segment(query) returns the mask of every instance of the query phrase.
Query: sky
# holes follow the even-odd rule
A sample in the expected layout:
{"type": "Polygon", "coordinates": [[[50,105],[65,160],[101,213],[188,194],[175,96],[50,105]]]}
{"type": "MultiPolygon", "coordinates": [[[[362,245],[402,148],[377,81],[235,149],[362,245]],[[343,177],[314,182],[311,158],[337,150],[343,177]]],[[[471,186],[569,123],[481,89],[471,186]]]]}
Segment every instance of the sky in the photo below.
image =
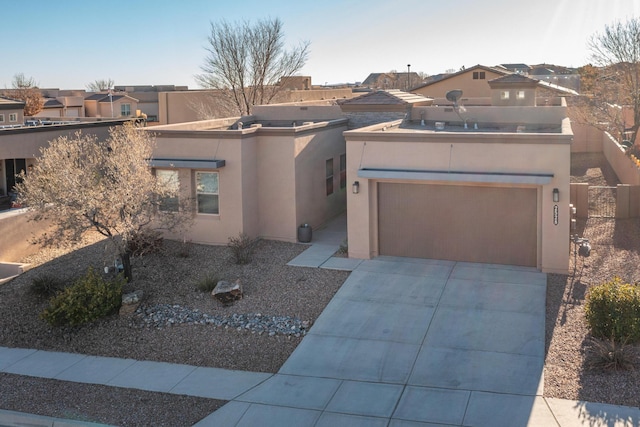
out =
{"type": "Polygon", "coordinates": [[[199,88],[193,76],[201,73],[211,23],[225,19],[230,22],[253,21],[266,18],[282,19],[287,44],[293,47],[304,41],[310,42],[309,58],[300,75],[311,75],[313,85],[362,82],[371,72],[406,71],[409,63],[410,70],[430,75],[480,64],[490,66],[503,63],[552,64],[576,67],[589,63],[588,38],[613,23],[640,16],[640,0],[537,0],[528,2],[515,0],[128,0],[31,0],[27,1],[0,0],[3,20],[0,24],[0,88],[10,87],[14,75],[20,73],[33,78],[41,88],[82,89],[95,80],[111,78],[117,85],[185,85],[192,89],[199,88]]]}

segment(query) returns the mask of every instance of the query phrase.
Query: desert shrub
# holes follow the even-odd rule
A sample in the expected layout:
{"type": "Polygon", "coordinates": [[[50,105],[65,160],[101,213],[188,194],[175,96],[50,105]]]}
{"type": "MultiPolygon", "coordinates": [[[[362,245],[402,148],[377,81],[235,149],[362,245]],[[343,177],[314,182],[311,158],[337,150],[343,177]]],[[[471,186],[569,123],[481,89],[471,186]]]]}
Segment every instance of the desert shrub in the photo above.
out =
{"type": "Polygon", "coordinates": [[[338,255],[348,255],[348,244],[347,239],[340,244],[339,248],[336,253],[338,255]]]}
{"type": "Polygon", "coordinates": [[[73,285],[69,286],[51,299],[49,305],[41,314],[42,319],[55,326],[74,326],[91,322],[117,311],[121,305],[122,289],[126,281],[123,276],[119,274],[114,280],[107,280],[90,267],[86,274],[75,281],[73,285]]]}
{"type": "Polygon", "coordinates": [[[43,274],[33,279],[31,285],[31,290],[35,295],[46,297],[50,297],[54,295],[63,289],[67,281],[54,275],[47,274],[43,274]]]}
{"type": "Polygon", "coordinates": [[[587,294],[585,308],[586,319],[593,336],[605,339],[609,338],[619,342],[625,342],[634,343],[640,340],[640,287],[623,282],[620,278],[614,276],[614,279],[591,288],[587,294]]]}
{"type": "Polygon", "coordinates": [[[258,239],[254,239],[250,237],[244,233],[240,233],[237,237],[230,237],[229,239],[228,246],[231,250],[233,259],[236,264],[246,264],[250,263],[258,239]]]}
{"type": "Polygon", "coordinates": [[[589,368],[602,370],[605,371],[630,370],[634,368],[635,362],[632,347],[625,342],[617,342],[613,339],[602,340],[591,337],[588,345],[586,354],[587,356],[586,361],[589,368]]]}
{"type": "Polygon", "coordinates": [[[188,240],[184,239],[181,243],[179,249],[178,247],[177,256],[181,258],[186,258],[190,257],[193,244],[191,240],[188,240]]]}
{"type": "Polygon", "coordinates": [[[208,292],[210,293],[216,286],[219,280],[216,276],[211,275],[207,275],[196,283],[196,287],[199,291],[204,292],[208,292]]]}

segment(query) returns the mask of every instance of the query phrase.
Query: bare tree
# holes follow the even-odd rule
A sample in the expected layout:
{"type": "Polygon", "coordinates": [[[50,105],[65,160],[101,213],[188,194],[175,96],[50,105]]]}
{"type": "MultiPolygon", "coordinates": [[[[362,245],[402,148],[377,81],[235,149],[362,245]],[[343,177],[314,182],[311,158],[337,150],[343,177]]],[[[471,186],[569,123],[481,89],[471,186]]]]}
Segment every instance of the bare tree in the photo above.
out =
{"type": "Polygon", "coordinates": [[[250,114],[253,105],[268,104],[280,90],[277,83],[281,78],[291,76],[300,71],[306,62],[309,48],[309,42],[303,42],[290,50],[285,50],[283,27],[282,23],[278,18],[261,20],[254,24],[247,22],[232,24],[224,20],[217,23],[211,23],[211,31],[208,39],[207,54],[204,65],[200,68],[205,73],[195,76],[201,87],[220,90],[227,99],[231,100],[239,114],[250,114]]]}
{"type": "Polygon", "coordinates": [[[34,220],[51,220],[54,230],[41,239],[41,243],[48,244],[80,240],[87,231],[93,230],[109,238],[117,255],[122,259],[126,279],[132,280],[131,261],[133,239],[160,228],[175,229],[183,225],[188,225],[191,213],[186,200],[182,201],[182,208],[159,213],[158,208],[164,200],[178,197],[176,185],[168,185],[156,178],[148,164],[155,144],[155,139],[150,133],[136,129],[132,124],[110,128],[108,139],[100,142],[95,136],[76,133],[74,137],[63,136],[51,141],[48,147],[42,149],[40,157],[29,174],[21,176],[22,182],[16,185],[19,202],[29,207],[34,213],[34,220]]]}
{"type": "Polygon", "coordinates": [[[24,116],[32,116],[42,111],[44,104],[44,99],[33,77],[26,77],[23,73],[19,73],[13,76],[12,89],[7,89],[2,92],[2,95],[7,97],[25,102],[24,112],[24,116]]]}
{"type": "Polygon", "coordinates": [[[592,109],[587,115],[592,124],[600,127],[607,126],[609,131],[619,138],[629,139],[634,142],[640,125],[640,18],[633,18],[623,22],[619,21],[611,25],[607,25],[602,33],[597,33],[592,36],[588,43],[593,63],[599,68],[599,72],[592,83],[591,92],[581,99],[579,107],[592,109]],[[625,108],[630,110],[632,117],[628,118],[625,112],[625,108]]]}
{"type": "Polygon", "coordinates": [[[106,79],[98,79],[93,81],[86,85],[87,90],[91,92],[100,92],[105,91],[113,87],[114,83],[114,81],[110,78],[106,79]]]}

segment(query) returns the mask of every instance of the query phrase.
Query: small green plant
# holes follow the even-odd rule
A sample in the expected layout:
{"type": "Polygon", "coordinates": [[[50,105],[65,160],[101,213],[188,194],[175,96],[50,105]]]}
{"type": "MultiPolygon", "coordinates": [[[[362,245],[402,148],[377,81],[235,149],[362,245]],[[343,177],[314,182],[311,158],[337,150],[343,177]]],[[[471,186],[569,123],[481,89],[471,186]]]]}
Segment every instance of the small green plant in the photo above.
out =
{"type": "Polygon", "coordinates": [[[347,240],[344,240],[340,245],[340,246],[336,253],[337,255],[344,256],[348,255],[348,244],[347,240]]]}
{"type": "Polygon", "coordinates": [[[586,319],[593,336],[603,339],[611,338],[619,343],[624,342],[634,343],[640,340],[640,286],[624,283],[618,276],[613,279],[600,285],[592,287],[587,294],[585,308],[586,319]]]}
{"type": "Polygon", "coordinates": [[[31,285],[31,291],[35,294],[39,296],[46,297],[50,297],[56,294],[63,289],[66,283],[65,280],[55,276],[47,274],[44,274],[33,279],[31,285]]]}
{"type": "Polygon", "coordinates": [[[244,233],[240,233],[237,237],[230,237],[229,240],[228,246],[231,250],[233,259],[236,264],[247,264],[251,262],[252,256],[255,249],[255,245],[259,239],[254,239],[250,237],[244,233]]]}
{"type": "Polygon", "coordinates": [[[624,342],[617,342],[613,338],[602,340],[592,337],[589,340],[589,345],[587,349],[587,354],[586,363],[589,368],[607,371],[630,370],[634,368],[635,362],[631,346],[624,342]]]}
{"type": "Polygon", "coordinates": [[[107,280],[90,267],[86,274],[51,299],[49,305],[41,314],[41,318],[54,326],[75,326],[91,322],[117,311],[121,305],[122,289],[127,280],[121,275],[112,280],[107,280]]]}
{"type": "Polygon", "coordinates": [[[216,276],[211,275],[207,275],[196,283],[196,287],[199,291],[203,292],[207,292],[210,293],[216,286],[219,280],[216,276]]]}

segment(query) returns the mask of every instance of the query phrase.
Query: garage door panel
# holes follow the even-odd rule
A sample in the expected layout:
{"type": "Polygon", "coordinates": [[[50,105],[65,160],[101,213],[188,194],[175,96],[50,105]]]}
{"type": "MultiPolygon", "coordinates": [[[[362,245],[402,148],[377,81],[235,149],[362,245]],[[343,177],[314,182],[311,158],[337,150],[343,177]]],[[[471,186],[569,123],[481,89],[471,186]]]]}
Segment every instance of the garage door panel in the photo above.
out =
{"type": "Polygon", "coordinates": [[[517,188],[391,183],[379,183],[379,250],[382,255],[389,255],[532,266],[536,266],[537,244],[537,192],[535,188],[517,188]]]}

